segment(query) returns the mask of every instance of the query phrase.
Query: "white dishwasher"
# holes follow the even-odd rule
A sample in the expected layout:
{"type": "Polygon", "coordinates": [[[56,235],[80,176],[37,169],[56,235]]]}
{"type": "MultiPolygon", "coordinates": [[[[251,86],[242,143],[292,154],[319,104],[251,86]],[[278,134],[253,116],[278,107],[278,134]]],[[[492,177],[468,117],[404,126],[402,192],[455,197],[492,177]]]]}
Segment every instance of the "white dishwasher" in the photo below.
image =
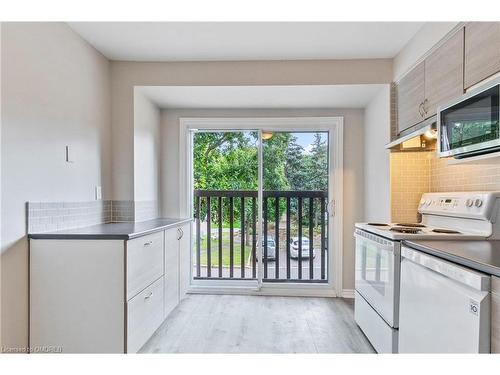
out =
{"type": "Polygon", "coordinates": [[[403,246],[401,252],[401,279],[400,302],[399,339],[399,353],[490,353],[490,276],[482,273],[403,246]]]}

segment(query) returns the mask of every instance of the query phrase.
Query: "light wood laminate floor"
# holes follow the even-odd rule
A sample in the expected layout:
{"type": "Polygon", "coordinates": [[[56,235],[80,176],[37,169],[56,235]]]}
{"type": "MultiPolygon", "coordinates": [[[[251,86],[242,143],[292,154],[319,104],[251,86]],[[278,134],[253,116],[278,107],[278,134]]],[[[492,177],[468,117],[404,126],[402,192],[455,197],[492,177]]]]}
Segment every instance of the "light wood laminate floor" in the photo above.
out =
{"type": "Polygon", "coordinates": [[[373,348],[354,321],[353,310],[353,300],[336,298],[314,298],[224,295],[190,295],[171,313],[162,325],[140,351],[144,353],[374,353],[373,348]]]}

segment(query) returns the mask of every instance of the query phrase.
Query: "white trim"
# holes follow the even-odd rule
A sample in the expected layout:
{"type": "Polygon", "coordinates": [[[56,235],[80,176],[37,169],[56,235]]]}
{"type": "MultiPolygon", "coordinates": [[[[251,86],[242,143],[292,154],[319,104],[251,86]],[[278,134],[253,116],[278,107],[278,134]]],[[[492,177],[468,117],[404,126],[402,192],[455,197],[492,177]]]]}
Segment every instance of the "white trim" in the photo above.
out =
{"type": "Polygon", "coordinates": [[[243,130],[296,131],[329,131],[329,155],[331,159],[329,165],[329,196],[333,204],[328,206],[334,208],[335,215],[330,217],[328,231],[336,234],[328,236],[329,243],[328,248],[333,250],[328,262],[328,268],[329,282],[324,284],[276,283],[264,283],[260,289],[250,287],[231,287],[220,285],[221,280],[206,280],[203,287],[193,281],[189,293],[216,293],[282,295],[324,296],[333,297],[342,295],[343,230],[343,116],[333,117],[286,117],[250,118],[179,118],[179,151],[180,161],[179,166],[180,216],[192,216],[192,181],[187,180],[191,175],[192,155],[186,152],[191,149],[191,138],[187,135],[193,130],[220,130],[225,131],[234,130],[239,131],[243,130]]]}
{"type": "Polygon", "coordinates": [[[342,298],[347,298],[354,299],[355,297],[355,290],[353,289],[343,289],[341,295],[342,298]]]}
{"type": "MultiPolygon", "coordinates": [[[[280,296],[311,297],[339,297],[332,288],[314,288],[316,289],[302,287],[303,284],[293,284],[295,288],[276,288],[270,289],[266,288],[258,289],[260,288],[234,287],[200,286],[202,285],[193,286],[188,290],[188,294],[221,294],[244,295],[280,296]]],[[[354,298],[352,297],[343,297],[346,298],[354,298]]]]}

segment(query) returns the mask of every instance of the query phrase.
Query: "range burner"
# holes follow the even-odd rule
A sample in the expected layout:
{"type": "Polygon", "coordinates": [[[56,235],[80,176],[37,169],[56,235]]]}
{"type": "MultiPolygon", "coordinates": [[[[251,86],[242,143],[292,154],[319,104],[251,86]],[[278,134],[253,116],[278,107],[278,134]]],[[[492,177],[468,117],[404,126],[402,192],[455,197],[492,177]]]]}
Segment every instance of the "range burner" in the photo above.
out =
{"type": "Polygon", "coordinates": [[[397,223],[396,225],[398,226],[405,227],[422,228],[426,227],[425,225],[418,223],[397,223]]]}
{"type": "Polygon", "coordinates": [[[395,232],[412,234],[416,234],[422,231],[421,229],[413,227],[393,227],[389,229],[395,232]]]}
{"type": "Polygon", "coordinates": [[[452,234],[460,234],[460,232],[455,230],[446,229],[436,228],[431,231],[437,233],[452,234]]]}
{"type": "Polygon", "coordinates": [[[389,224],[383,223],[368,223],[368,225],[375,226],[389,226],[389,224]]]}

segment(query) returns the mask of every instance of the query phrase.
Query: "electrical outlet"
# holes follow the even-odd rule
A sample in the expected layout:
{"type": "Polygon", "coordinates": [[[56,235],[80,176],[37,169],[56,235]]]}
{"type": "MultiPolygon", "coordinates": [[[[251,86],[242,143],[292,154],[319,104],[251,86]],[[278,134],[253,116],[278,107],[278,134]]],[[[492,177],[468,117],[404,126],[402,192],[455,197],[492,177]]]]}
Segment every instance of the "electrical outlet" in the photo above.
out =
{"type": "Polygon", "coordinates": [[[101,186],[95,186],[95,200],[101,200],[102,198],[102,190],[101,186]]]}

